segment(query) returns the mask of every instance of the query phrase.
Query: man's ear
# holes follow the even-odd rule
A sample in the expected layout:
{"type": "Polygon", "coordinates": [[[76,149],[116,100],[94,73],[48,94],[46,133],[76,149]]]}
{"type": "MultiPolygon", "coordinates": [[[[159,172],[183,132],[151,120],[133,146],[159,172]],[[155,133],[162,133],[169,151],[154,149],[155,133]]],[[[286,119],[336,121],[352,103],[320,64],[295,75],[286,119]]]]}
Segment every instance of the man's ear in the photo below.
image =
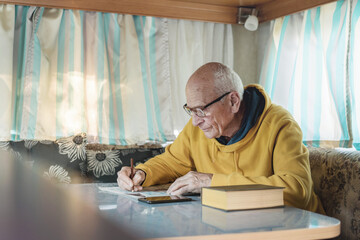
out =
{"type": "Polygon", "coordinates": [[[241,102],[239,94],[236,92],[232,92],[230,93],[230,97],[232,112],[234,112],[235,113],[239,111],[241,102]]]}

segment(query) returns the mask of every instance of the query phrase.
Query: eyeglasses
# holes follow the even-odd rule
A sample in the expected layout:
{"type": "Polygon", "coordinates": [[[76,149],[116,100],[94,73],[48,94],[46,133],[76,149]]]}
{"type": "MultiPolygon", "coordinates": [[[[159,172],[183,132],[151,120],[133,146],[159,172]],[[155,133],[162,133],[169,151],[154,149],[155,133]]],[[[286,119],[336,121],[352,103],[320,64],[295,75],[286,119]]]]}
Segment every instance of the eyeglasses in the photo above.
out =
{"type": "Polygon", "coordinates": [[[184,104],[183,108],[190,116],[194,116],[192,115],[194,114],[199,117],[205,117],[206,115],[204,111],[204,109],[215,103],[219,101],[224,97],[230,93],[231,92],[228,92],[222,95],[218,98],[208,104],[203,107],[199,107],[192,109],[187,106],[187,104],[184,104]]]}

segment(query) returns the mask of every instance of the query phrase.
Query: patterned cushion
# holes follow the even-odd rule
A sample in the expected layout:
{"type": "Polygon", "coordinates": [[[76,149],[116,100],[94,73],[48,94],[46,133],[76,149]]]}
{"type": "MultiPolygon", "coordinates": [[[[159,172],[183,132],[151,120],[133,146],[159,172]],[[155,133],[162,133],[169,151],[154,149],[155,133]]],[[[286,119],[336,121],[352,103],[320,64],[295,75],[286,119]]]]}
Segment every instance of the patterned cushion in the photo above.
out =
{"type": "Polygon", "coordinates": [[[106,145],[96,144],[90,144],[86,146],[87,158],[87,173],[93,182],[116,182],[117,178],[117,172],[124,166],[130,166],[130,159],[133,158],[135,166],[140,163],[143,163],[149,159],[165,151],[161,146],[159,146],[154,148],[134,146],[130,146],[126,147],[106,145]]]}
{"type": "Polygon", "coordinates": [[[341,234],[339,239],[345,239],[349,240],[354,239],[360,239],[360,152],[358,151],[341,150],[318,148],[309,148],[311,169],[315,192],[317,193],[321,200],[327,215],[337,218],[341,221],[341,234]]]}
{"type": "Polygon", "coordinates": [[[15,142],[11,141],[0,142],[0,150],[9,151],[15,158],[30,165],[37,173],[57,183],[76,183],[99,182],[116,182],[117,178],[117,172],[124,166],[130,166],[130,158],[134,159],[135,166],[140,163],[143,163],[149,159],[163,152],[164,148],[160,145],[153,144],[122,146],[94,144],[87,144],[86,133],[81,133],[76,135],[59,139],[55,141],[42,141],[28,140],[15,142]]]}
{"type": "Polygon", "coordinates": [[[33,165],[33,161],[30,154],[30,150],[27,146],[26,141],[18,141],[14,142],[9,142],[9,146],[11,147],[13,155],[14,155],[15,159],[23,161],[26,165],[31,166],[33,165]]]}
{"type": "Polygon", "coordinates": [[[31,147],[31,156],[34,161],[34,165],[33,166],[40,174],[54,182],[63,183],[82,183],[87,182],[86,173],[86,152],[85,147],[87,142],[86,139],[86,134],[81,133],[76,135],[59,139],[55,141],[32,141],[27,144],[31,147]]]}
{"type": "Polygon", "coordinates": [[[11,141],[1,141],[0,144],[0,151],[6,151],[11,154],[10,155],[10,156],[19,161],[26,162],[26,164],[32,166],[33,161],[32,163],[30,156],[29,158],[29,153],[28,149],[26,149],[24,145],[24,141],[19,141],[15,142],[11,141]]]}

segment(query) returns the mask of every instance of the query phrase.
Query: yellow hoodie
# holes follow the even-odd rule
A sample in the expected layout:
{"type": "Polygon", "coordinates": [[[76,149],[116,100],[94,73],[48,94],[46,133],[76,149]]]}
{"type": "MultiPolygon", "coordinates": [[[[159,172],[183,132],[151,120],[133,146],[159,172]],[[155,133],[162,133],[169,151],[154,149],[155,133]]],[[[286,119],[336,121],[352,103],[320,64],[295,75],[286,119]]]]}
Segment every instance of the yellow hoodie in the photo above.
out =
{"type": "Polygon", "coordinates": [[[190,171],[194,171],[213,174],[211,186],[253,184],[264,184],[285,187],[284,196],[285,204],[315,212],[324,213],[319,199],[313,190],[313,184],[310,170],[308,149],[302,144],[302,133],[300,128],[289,112],[280,106],[273,104],[261,86],[254,84],[247,87],[255,87],[261,92],[265,99],[265,106],[263,111],[256,123],[249,131],[243,139],[231,145],[222,145],[215,139],[208,139],[199,127],[193,127],[191,119],[187,124],[174,142],[165,148],[165,152],[136,167],[146,172],[146,177],[143,186],[172,182],[190,171]]]}

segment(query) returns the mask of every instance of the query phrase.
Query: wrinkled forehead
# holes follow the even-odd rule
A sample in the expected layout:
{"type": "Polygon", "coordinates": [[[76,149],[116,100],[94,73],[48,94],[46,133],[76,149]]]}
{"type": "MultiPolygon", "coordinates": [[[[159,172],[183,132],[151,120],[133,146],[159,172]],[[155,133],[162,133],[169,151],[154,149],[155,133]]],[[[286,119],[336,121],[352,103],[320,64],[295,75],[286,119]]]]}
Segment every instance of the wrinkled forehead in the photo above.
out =
{"type": "Polygon", "coordinates": [[[190,81],[193,79],[189,79],[189,80],[186,86],[186,97],[187,105],[191,108],[200,107],[205,105],[212,101],[217,97],[215,91],[213,82],[208,80],[190,81]]]}

